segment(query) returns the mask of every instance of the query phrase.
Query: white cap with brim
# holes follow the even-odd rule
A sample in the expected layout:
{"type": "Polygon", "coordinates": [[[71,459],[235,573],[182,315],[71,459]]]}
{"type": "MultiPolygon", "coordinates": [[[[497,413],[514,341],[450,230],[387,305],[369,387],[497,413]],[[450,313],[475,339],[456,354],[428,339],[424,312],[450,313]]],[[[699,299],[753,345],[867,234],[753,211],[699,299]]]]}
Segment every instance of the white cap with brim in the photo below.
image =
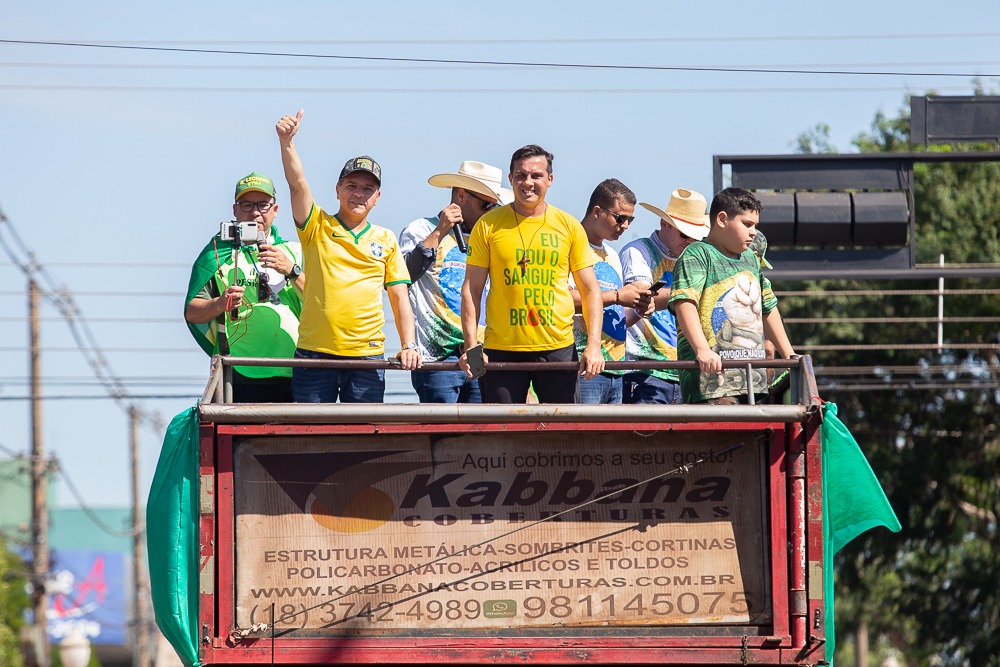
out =
{"type": "Polygon", "coordinates": [[[502,205],[509,204],[515,199],[512,191],[501,187],[502,170],[484,163],[473,161],[466,161],[461,163],[457,173],[438,174],[427,179],[430,185],[443,188],[461,188],[498,202],[502,205]]]}
{"type": "Polygon", "coordinates": [[[707,210],[707,202],[704,196],[697,192],[690,190],[679,188],[673,191],[665,211],[650,203],[640,202],[640,205],[669,223],[685,235],[696,240],[704,239],[710,231],[710,222],[707,210]]]}

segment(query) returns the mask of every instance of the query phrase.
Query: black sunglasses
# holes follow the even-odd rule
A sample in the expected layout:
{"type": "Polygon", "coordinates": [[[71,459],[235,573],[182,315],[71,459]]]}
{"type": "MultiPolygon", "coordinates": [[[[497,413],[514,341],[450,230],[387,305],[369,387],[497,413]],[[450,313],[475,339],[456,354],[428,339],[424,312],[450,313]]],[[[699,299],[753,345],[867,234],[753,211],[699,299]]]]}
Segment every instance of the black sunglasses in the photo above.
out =
{"type": "Polygon", "coordinates": [[[612,217],[619,225],[631,223],[635,218],[635,216],[630,216],[613,212],[607,209],[603,209],[606,213],[612,217]]]}
{"type": "Polygon", "coordinates": [[[487,200],[482,198],[477,194],[469,190],[465,190],[470,196],[480,202],[482,206],[483,211],[486,212],[492,210],[500,205],[495,201],[487,200]]]}

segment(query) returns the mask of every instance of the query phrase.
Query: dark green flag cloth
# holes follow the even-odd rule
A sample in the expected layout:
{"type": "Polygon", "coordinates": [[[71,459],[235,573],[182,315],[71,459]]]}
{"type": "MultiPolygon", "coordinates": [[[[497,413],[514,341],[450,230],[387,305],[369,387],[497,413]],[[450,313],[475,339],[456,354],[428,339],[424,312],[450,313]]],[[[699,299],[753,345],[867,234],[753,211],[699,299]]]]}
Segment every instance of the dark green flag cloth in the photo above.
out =
{"type": "Polygon", "coordinates": [[[152,483],[146,511],[147,546],[151,592],[156,623],[186,666],[198,667],[198,641],[199,547],[198,530],[199,476],[198,423],[196,408],[190,408],[175,416],[168,427],[152,483]]]}
{"type": "MultiPolygon", "coordinates": [[[[184,304],[185,308],[194,296],[198,294],[222,264],[230,257],[235,246],[234,242],[221,240],[220,235],[216,235],[205,246],[192,266],[184,304]]],[[[208,355],[215,355],[216,323],[213,319],[212,323],[196,324],[187,323],[189,330],[194,338],[208,355]]],[[[276,244],[285,242],[278,233],[276,226],[272,225],[270,230],[276,244]]]]}
{"type": "Polygon", "coordinates": [[[860,534],[874,527],[883,526],[896,533],[901,526],[864,454],[855,439],[837,416],[837,405],[826,402],[821,430],[823,474],[824,562],[824,582],[826,657],[832,666],[835,645],[834,588],[834,555],[844,546],[860,534]]]}

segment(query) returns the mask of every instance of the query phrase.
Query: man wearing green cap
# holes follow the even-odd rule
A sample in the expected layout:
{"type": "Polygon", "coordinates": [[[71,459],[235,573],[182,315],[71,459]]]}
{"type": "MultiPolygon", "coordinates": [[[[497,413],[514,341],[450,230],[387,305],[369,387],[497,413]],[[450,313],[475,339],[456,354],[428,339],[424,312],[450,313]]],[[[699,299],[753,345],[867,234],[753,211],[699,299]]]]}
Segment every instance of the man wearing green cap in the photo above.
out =
{"type": "MultiPolygon", "coordinates": [[[[273,182],[267,177],[254,172],[237,182],[233,210],[235,222],[227,224],[257,223],[257,241],[248,243],[224,239],[221,231],[203,248],[191,271],[185,304],[185,319],[194,338],[208,354],[284,358],[292,358],[296,345],[304,277],[301,267],[301,251],[299,243],[284,241],[273,224],[278,211],[273,182]]],[[[291,402],[291,368],[234,367],[233,380],[234,402],[291,402]]],[[[228,237],[240,237],[236,227],[228,237]]]]}

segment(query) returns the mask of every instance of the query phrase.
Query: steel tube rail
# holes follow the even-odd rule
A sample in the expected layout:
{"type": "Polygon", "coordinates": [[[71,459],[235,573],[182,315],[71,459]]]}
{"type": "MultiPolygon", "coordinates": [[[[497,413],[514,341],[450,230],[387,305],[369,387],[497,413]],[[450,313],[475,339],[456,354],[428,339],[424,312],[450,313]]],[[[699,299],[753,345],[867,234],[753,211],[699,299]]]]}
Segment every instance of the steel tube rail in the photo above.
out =
{"type": "Polygon", "coordinates": [[[233,366],[226,363],[226,358],[222,356],[222,366],[221,370],[222,374],[222,382],[223,398],[224,402],[229,403],[233,402],[233,366]]]}
{"type": "Polygon", "coordinates": [[[803,394],[798,397],[798,402],[818,407],[822,404],[822,399],[820,398],[811,356],[805,355],[799,359],[800,364],[799,381],[800,379],[803,394]]]}
{"type": "MultiPolygon", "coordinates": [[[[734,418],[732,408],[739,408],[737,421],[748,422],[763,420],[786,422],[800,421],[816,410],[820,402],[810,356],[804,356],[796,360],[723,361],[723,368],[742,370],[750,380],[751,367],[786,369],[796,369],[798,395],[793,397],[795,405],[756,405],[752,397],[748,406],[677,405],[671,406],[627,405],[600,406],[583,405],[505,406],[497,404],[424,405],[390,404],[370,404],[383,408],[357,407],[341,404],[232,404],[231,369],[237,365],[253,366],[359,368],[399,370],[398,362],[371,360],[344,360],[230,357],[216,355],[213,359],[211,376],[198,408],[203,420],[224,423],[263,423],[279,420],[300,423],[315,423],[323,417],[345,423],[374,423],[386,421],[400,423],[440,423],[450,421],[466,423],[489,423],[499,421],[531,422],[541,420],[549,421],[600,420],[614,423],[648,421],[673,423],[685,421],[708,421],[734,418]]],[[[487,370],[576,370],[577,362],[488,363],[487,370]]],[[[628,361],[606,363],[609,370],[624,370],[654,368],[696,369],[697,362],[628,361]]],[[[457,363],[430,362],[421,367],[426,370],[455,370],[457,363]]]]}
{"type": "MultiPolygon", "coordinates": [[[[348,369],[367,369],[400,370],[400,365],[397,361],[385,360],[301,359],[250,357],[219,357],[224,365],[229,367],[236,366],[296,367],[314,368],[321,367],[348,369]]],[[[690,369],[698,369],[697,361],[675,361],[671,362],[649,361],[606,362],[605,370],[690,369]]],[[[579,362],[489,362],[486,366],[488,370],[573,370],[579,367],[579,362]]],[[[799,368],[799,362],[795,360],[776,359],[770,360],[761,359],[752,361],[753,368],[799,368]]],[[[454,370],[458,368],[457,362],[428,362],[421,365],[421,370],[454,370]]],[[[747,362],[743,360],[722,360],[723,369],[732,369],[745,370],[747,362]]]]}
{"type": "Polygon", "coordinates": [[[209,380],[201,399],[201,402],[204,403],[212,401],[216,394],[221,378],[221,357],[218,355],[213,355],[211,362],[211,372],[209,380]]]}
{"type": "Polygon", "coordinates": [[[808,619],[808,597],[806,585],[807,581],[807,551],[805,526],[806,518],[806,492],[807,488],[805,450],[803,444],[803,430],[801,424],[791,424],[791,448],[788,455],[788,537],[790,554],[789,563],[789,584],[791,595],[790,614],[792,642],[793,646],[803,646],[807,635],[808,619]]]}
{"type": "Polygon", "coordinates": [[[200,421],[229,424],[295,423],[377,424],[398,423],[494,423],[575,422],[638,423],[649,422],[666,423],[723,421],[734,422],[778,422],[789,423],[805,421],[813,410],[809,405],[746,405],[728,406],[706,405],[606,405],[546,404],[534,405],[467,404],[201,404],[198,408],[200,421]]]}
{"type": "Polygon", "coordinates": [[[979,268],[916,268],[890,269],[868,268],[851,268],[818,266],[814,269],[806,270],[785,270],[777,269],[768,271],[768,278],[785,282],[820,280],[929,280],[942,278],[955,279],[984,279],[1000,277],[1000,268],[993,267],[979,268]]]}
{"type": "Polygon", "coordinates": [[[925,163],[986,162],[1000,161],[1000,151],[985,151],[945,152],[919,151],[880,153],[818,154],[806,154],[802,153],[773,155],[761,154],[719,155],[713,157],[721,163],[729,164],[768,161],[798,162],[822,165],[826,163],[843,163],[848,164],[855,162],[862,164],[884,163],[890,165],[907,161],[925,163]]]}

